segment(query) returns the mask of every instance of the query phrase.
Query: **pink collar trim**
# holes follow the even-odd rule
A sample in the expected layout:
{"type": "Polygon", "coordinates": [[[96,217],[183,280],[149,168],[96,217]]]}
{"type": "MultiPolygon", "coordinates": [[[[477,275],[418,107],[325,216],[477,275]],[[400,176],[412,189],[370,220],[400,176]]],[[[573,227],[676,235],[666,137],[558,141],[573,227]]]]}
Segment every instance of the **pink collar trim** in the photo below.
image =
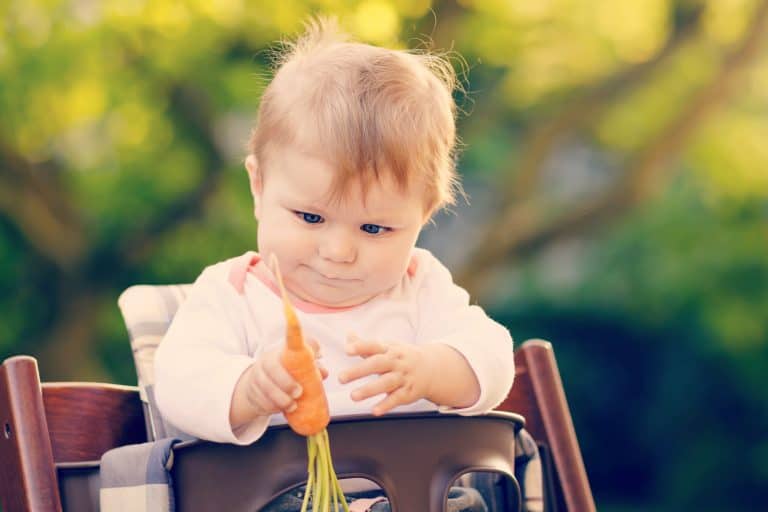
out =
{"type": "MultiPolygon", "coordinates": [[[[234,261],[230,269],[228,279],[231,285],[236,289],[239,294],[243,294],[247,275],[250,274],[258,279],[278,297],[281,297],[280,291],[271,273],[265,266],[261,264],[262,260],[261,256],[257,252],[250,251],[234,261]]],[[[307,313],[337,313],[347,311],[358,307],[359,305],[334,308],[305,301],[292,295],[291,300],[294,306],[301,311],[307,313]]],[[[415,258],[411,258],[407,271],[409,278],[416,274],[417,262],[415,258]]]]}
{"type": "MultiPolygon", "coordinates": [[[[234,261],[230,269],[228,280],[240,295],[244,294],[245,282],[248,274],[253,275],[279,298],[281,297],[280,291],[271,273],[265,266],[260,264],[262,260],[261,256],[257,253],[253,252],[248,252],[234,261]]],[[[292,296],[291,300],[294,306],[301,311],[307,313],[336,313],[346,311],[352,309],[357,306],[334,308],[320,305],[303,300],[297,297],[292,296]]]]}
{"type": "MultiPolygon", "coordinates": [[[[270,271],[264,265],[260,265],[261,257],[257,255],[254,263],[248,268],[248,272],[257,278],[274,293],[277,297],[281,297],[281,293],[270,271]]],[[[291,295],[291,301],[294,306],[301,311],[307,313],[337,313],[347,311],[353,309],[358,306],[348,306],[335,308],[312,303],[291,295]]]]}

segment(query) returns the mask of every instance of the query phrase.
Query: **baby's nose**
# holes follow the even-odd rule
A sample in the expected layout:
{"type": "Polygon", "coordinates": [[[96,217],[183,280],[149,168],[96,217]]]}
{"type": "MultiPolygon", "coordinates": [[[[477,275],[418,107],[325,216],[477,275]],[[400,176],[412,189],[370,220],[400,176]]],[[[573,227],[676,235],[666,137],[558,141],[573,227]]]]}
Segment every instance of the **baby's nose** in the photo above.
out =
{"type": "Polygon", "coordinates": [[[353,240],[347,235],[342,233],[324,234],[319,247],[319,252],[321,257],[328,260],[340,263],[350,263],[354,261],[356,257],[356,248],[353,240]]]}

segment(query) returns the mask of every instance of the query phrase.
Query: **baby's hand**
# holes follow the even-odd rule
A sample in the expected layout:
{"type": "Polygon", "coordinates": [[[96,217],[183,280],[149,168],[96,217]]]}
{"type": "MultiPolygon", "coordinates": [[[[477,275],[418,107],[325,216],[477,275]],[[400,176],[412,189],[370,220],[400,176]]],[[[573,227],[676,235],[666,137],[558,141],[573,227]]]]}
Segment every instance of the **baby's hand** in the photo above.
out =
{"type": "Polygon", "coordinates": [[[433,375],[432,363],[424,347],[416,345],[396,342],[388,343],[362,340],[354,335],[349,335],[346,346],[347,354],[363,357],[363,361],[341,373],[338,380],[343,384],[374,374],[379,375],[379,378],[352,391],[351,398],[357,402],[379,394],[387,394],[373,409],[373,415],[381,415],[398,406],[408,404],[428,396],[433,375]]]}
{"type": "MultiPolygon", "coordinates": [[[[282,348],[276,348],[272,350],[264,351],[247,371],[245,386],[244,390],[247,401],[258,416],[268,415],[278,412],[291,412],[297,408],[296,400],[303,394],[301,387],[281,364],[280,359],[282,348]]],[[[307,340],[313,351],[317,360],[320,356],[320,348],[317,342],[313,340],[307,340]]],[[[327,371],[318,361],[318,368],[323,379],[329,375],[327,371]]]]}

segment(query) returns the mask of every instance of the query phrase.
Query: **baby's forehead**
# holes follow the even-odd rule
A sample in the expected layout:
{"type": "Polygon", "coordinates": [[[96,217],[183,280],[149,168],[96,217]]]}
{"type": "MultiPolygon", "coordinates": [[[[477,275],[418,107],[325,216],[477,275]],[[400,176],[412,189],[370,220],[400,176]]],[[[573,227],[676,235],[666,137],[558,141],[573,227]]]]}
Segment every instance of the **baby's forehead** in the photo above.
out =
{"type": "Polygon", "coordinates": [[[377,175],[370,173],[361,173],[349,174],[334,165],[334,160],[325,156],[320,151],[315,153],[290,146],[273,149],[273,158],[265,173],[265,182],[272,182],[280,188],[279,192],[287,198],[318,209],[329,208],[345,208],[354,207],[386,215],[396,215],[404,203],[415,201],[421,203],[426,195],[423,189],[414,184],[406,187],[385,171],[377,175]]]}

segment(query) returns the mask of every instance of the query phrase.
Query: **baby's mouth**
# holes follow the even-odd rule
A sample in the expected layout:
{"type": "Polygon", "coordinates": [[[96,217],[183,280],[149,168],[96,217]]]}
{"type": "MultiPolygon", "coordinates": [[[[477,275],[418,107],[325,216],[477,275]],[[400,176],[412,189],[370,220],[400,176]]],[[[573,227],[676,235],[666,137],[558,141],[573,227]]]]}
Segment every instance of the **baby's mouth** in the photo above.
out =
{"type": "Polygon", "coordinates": [[[326,279],[330,280],[339,281],[351,281],[351,279],[344,278],[339,276],[328,275],[324,274],[321,273],[321,276],[326,279]]]}
{"type": "Polygon", "coordinates": [[[313,270],[316,274],[323,279],[328,281],[339,282],[346,282],[348,283],[360,281],[359,279],[342,276],[330,273],[326,273],[318,270],[313,270]]]}

